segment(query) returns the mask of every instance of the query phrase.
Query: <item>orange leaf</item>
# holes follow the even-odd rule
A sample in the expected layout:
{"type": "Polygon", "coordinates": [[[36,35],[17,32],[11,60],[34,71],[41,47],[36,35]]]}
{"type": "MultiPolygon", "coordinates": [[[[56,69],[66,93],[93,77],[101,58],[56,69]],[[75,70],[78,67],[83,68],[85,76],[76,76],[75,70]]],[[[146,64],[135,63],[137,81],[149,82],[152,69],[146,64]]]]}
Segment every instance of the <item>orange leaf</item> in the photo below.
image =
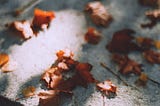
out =
{"type": "Polygon", "coordinates": [[[7,63],[8,63],[9,59],[9,58],[8,54],[2,53],[0,55],[0,67],[1,67],[7,63]]]}
{"type": "Polygon", "coordinates": [[[42,24],[43,26],[44,24],[48,26],[50,23],[55,17],[55,15],[53,11],[44,11],[40,9],[36,8],[34,11],[34,16],[33,20],[32,24],[33,22],[33,27],[36,27],[41,29],[42,28],[42,24]]]}

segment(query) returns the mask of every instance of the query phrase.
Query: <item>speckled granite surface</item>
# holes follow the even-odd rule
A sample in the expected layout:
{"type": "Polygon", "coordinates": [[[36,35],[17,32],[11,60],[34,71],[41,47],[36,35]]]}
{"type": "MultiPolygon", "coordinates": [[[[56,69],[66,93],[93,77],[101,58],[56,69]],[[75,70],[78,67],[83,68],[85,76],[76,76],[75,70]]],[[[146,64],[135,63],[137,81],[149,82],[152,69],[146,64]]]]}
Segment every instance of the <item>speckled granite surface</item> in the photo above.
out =
{"type": "MultiPolygon", "coordinates": [[[[86,44],[83,37],[87,27],[90,26],[94,26],[90,20],[86,20],[83,10],[86,3],[94,0],[44,0],[39,4],[34,7],[36,7],[47,10],[54,10],[56,13],[56,17],[51,24],[51,27],[38,35],[38,37],[35,37],[27,41],[22,41],[12,33],[8,32],[4,26],[5,23],[11,22],[15,20],[24,19],[30,19],[33,15],[33,8],[28,12],[17,18],[13,17],[9,14],[5,14],[28,2],[27,0],[0,0],[0,52],[5,52],[9,54],[11,58],[19,64],[16,71],[9,73],[0,73],[0,94],[4,96],[13,100],[22,96],[21,90],[28,86],[34,86],[37,88],[37,92],[42,89],[39,80],[42,73],[54,62],[56,58],[55,54],[57,50],[62,49],[71,49],[75,54],[75,59],[85,62],[90,62],[93,66],[92,73],[95,78],[101,81],[108,79],[112,80],[112,82],[118,86],[118,91],[116,97],[111,99],[103,98],[100,92],[97,91],[94,85],[89,85],[87,89],[81,87],[77,87],[74,91],[74,95],[71,100],[63,100],[62,103],[63,106],[160,106],[160,86],[157,85],[149,81],[146,87],[142,88],[139,88],[140,92],[130,87],[125,86],[114,76],[99,65],[100,61],[105,63],[114,70],[118,71],[117,65],[112,62],[110,58],[111,54],[105,49],[105,45],[110,41],[113,33],[118,30],[125,28],[132,28],[137,32],[134,36],[142,36],[151,37],[154,39],[160,39],[159,33],[160,25],[156,25],[153,29],[141,29],[139,24],[147,21],[143,13],[150,8],[141,7],[137,2],[137,0],[101,0],[104,5],[113,16],[114,20],[112,24],[107,28],[97,28],[102,32],[103,36],[102,40],[99,44],[95,46],[86,44]]],[[[144,65],[144,72],[148,74],[151,78],[159,82],[160,82],[160,65],[151,65],[144,61],[140,53],[132,53],[128,55],[133,59],[144,65]]],[[[38,99],[39,98],[35,97],[30,98],[22,99],[18,101],[26,106],[38,106],[38,99]]],[[[135,86],[134,81],[138,78],[132,74],[131,77],[120,76],[129,83],[135,86]]]]}

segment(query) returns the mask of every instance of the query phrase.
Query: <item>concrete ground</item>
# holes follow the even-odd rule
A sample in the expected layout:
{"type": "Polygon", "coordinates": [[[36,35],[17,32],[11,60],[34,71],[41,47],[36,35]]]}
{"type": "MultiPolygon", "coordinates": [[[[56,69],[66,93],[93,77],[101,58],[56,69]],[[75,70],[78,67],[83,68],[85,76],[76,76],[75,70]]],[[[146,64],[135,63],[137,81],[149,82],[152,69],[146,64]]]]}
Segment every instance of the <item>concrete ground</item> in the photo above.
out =
{"type": "MultiPolygon", "coordinates": [[[[134,36],[143,36],[150,37],[154,39],[160,39],[159,32],[160,24],[156,25],[153,29],[142,29],[139,24],[148,21],[145,19],[144,12],[150,8],[140,6],[137,2],[139,0],[101,0],[105,6],[112,15],[114,19],[113,23],[107,28],[97,28],[102,32],[103,38],[101,42],[96,46],[88,44],[84,41],[84,34],[88,26],[94,26],[90,20],[86,19],[83,10],[86,3],[93,0],[44,0],[35,7],[47,10],[54,10],[56,14],[56,17],[51,24],[49,29],[39,33],[39,35],[30,39],[26,41],[22,41],[12,33],[7,30],[4,25],[15,20],[26,19],[31,19],[33,16],[33,9],[32,9],[19,17],[15,18],[10,15],[9,12],[27,3],[30,0],[0,0],[0,52],[4,52],[8,53],[11,59],[17,62],[18,65],[16,70],[10,73],[4,73],[0,72],[0,94],[14,101],[17,98],[22,97],[22,90],[28,86],[35,86],[37,92],[42,90],[42,86],[39,80],[41,75],[46,69],[50,67],[52,63],[56,60],[55,54],[57,50],[64,49],[68,49],[72,50],[75,54],[75,59],[84,62],[90,62],[93,66],[92,73],[94,77],[98,80],[103,81],[109,78],[118,88],[117,95],[115,98],[109,99],[102,96],[100,92],[96,90],[95,86],[91,84],[86,88],[78,87],[74,90],[74,94],[71,101],[69,100],[63,100],[62,103],[63,106],[160,106],[160,86],[154,83],[149,81],[146,87],[142,88],[140,86],[139,91],[132,88],[124,85],[114,76],[109,72],[102,67],[101,67],[99,63],[102,62],[106,63],[113,70],[118,71],[118,68],[116,64],[112,62],[110,58],[111,54],[105,49],[105,45],[110,41],[113,33],[118,30],[125,28],[132,28],[137,32],[134,36]]],[[[146,62],[142,57],[140,53],[135,52],[128,55],[131,57],[131,58],[143,64],[144,68],[144,72],[148,74],[149,77],[159,82],[160,82],[160,65],[151,65],[146,62]]],[[[38,98],[37,96],[29,98],[21,99],[17,101],[26,106],[38,106],[38,98]]],[[[129,77],[125,77],[120,75],[123,79],[134,86],[134,82],[137,78],[137,76],[132,75],[129,77]]]]}

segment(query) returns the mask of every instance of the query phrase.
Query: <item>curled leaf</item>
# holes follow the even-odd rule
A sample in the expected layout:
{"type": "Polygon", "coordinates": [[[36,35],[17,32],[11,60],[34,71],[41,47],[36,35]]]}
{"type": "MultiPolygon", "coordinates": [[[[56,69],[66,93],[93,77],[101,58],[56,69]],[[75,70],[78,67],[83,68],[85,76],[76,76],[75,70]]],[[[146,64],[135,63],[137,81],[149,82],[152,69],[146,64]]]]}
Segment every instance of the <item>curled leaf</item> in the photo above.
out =
{"type": "Polygon", "coordinates": [[[91,2],[86,5],[85,10],[90,16],[91,20],[92,18],[93,23],[99,26],[107,26],[111,23],[112,19],[112,17],[107,11],[101,2],[97,1],[93,2],[91,2]]]}

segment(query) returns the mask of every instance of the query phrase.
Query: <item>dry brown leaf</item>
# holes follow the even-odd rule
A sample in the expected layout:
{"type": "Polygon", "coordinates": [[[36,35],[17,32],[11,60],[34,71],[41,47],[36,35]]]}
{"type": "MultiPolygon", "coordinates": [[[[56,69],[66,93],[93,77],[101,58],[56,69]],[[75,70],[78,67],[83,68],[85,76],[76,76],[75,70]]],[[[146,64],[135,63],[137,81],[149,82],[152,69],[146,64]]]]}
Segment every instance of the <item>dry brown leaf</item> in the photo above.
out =
{"type": "Polygon", "coordinates": [[[34,86],[30,86],[28,87],[24,89],[23,89],[22,93],[23,92],[24,97],[30,97],[35,95],[36,88],[34,86]]]}
{"type": "Polygon", "coordinates": [[[128,58],[129,57],[125,55],[113,54],[112,58],[114,61],[118,63],[120,70],[119,70],[122,74],[126,74],[125,75],[130,73],[134,73],[138,75],[140,75],[142,70],[141,65],[142,64],[140,64],[135,61],[128,58]]]}
{"type": "Polygon", "coordinates": [[[152,50],[148,50],[148,51],[143,52],[144,58],[149,62],[153,64],[160,64],[160,53],[156,52],[152,50]]]}
{"type": "Polygon", "coordinates": [[[85,10],[90,16],[91,20],[92,18],[93,23],[99,26],[108,26],[111,22],[113,20],[112,17],[107,11],[101,2],[97,1],[93,2],[91,2],[86,5],[85,10]]]}
{"type": "Polygon", "coordinates": [[[49,91],[44,91],[39,93],[38,95],[40,99],[39,102],[39,106],[60,106],[60,95],[59,91],[51,90],[47,90],[49,91]]]}
{"type": "Polygon", "coordinates": [[[142,49],[143,50],[147,50],[154,46],[154,40],[150,38],[144,37],[137,37],[136,40],[138,44],[139,44],[142,49]]]}
{"type": "Polygon", "coordinates": [[[99,90],[103,93],[108,96],[110,96],[111,92],[112,93],[116,94],[117,88],[110,80],[107,80],[101,83],[96,84],[98,90],[99,90]]]}
{"type": "Polygon", "coordinates": [[[77,64],[75,69],[78,74],[80,75],[83,80],[85,80],[86,83],[94,83],[95,81],[95,80],[91,74],[90,72],[92,68],[92,65],[88,63],[81,63],[77,64]]]}
{"type": "Polygon", "coordinates": [[[157,6],[158,4],[158,0],[139,0],[139,2],[141,5],[148,6],[157,6]]]}
{"type": "Polygon", "coordinates": [[[33,35],[34,37],[34,34],[29,21],[23,20],[21,21],[15,21],[12,23],[11,24],[9,28],[13,31],[18,35],[24,39],[28,39],[32,37],[33,35]]]}
{"type": "Polygon", "coordinates": [[[1,67],[7,63],[8,63],[9,59],[9,58],[8,54],[4,53],[0,53],[0,67],[1,67]]]}
{"type": "Polygon", "coordinates": [[[131,29],[124,29],[119,31],[118,31],[114,33],[111,41],[109,44],[107,44],[106,48],[111,52],[125,53],[124,54],[131,52],[130,51],[138,50],[142,50],[141,49],[137,44],[133,42],[135,38],[130,34],[134,34],[135,32],[131,29]]]}
{"type": "Polygon", "coordinates": [[[101,39],[101,35],[100,32],[98,32],[95,28],[89,27],[87,33],[85,35],[85,39],[88,43],[93,44],[98,44],[99,43],[101,39]]]}

